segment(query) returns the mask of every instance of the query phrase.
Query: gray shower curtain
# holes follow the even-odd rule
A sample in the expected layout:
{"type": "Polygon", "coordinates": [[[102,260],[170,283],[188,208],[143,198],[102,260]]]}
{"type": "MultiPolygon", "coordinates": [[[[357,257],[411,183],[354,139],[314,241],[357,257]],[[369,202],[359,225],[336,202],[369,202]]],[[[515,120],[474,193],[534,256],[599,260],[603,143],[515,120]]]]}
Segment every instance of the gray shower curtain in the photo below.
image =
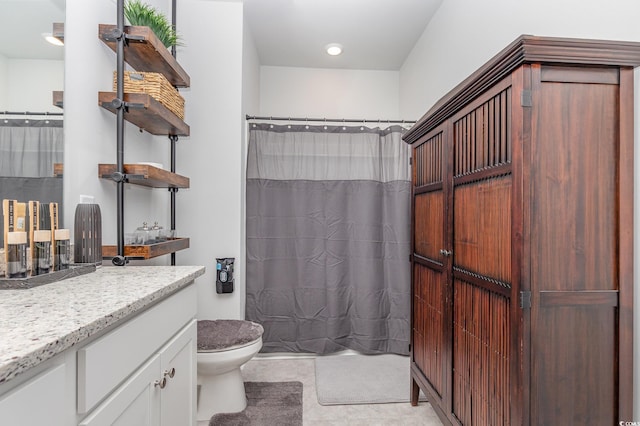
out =
{"type": "MultiPolygon", "coordinates": [[[[8,119],[0,118],[0,199],[16,199],[23,202],[31,200],[38,200],[42,202],[59,202],[60,217],[63,217],[62,212],[63,182],[61,177],[54,177],[54,163],[63,163],[64,149],[63,120],[8,119]]],[[[4,224],[0,219],[0,246],[3,246],[4,224]]]]}
{"type": "Polygon", "coordinates": [[[383,130],[364,127],[250,124],[247,171],[247,273],[246,318],[264,325],[263,352],[299,352],[323,354],[349,349],[369,354],[380,353],[407,354],[410,334],[410,193],[409,146],[401,141],[402,127],[393,126],[383,130]]]}
{"type": "Polygon", "coordinates": [[[64,147],[63,120],[0,119],[0,177],[44,177],[48,178],[54,175],[54,163],[63,163],[64,147]]]}

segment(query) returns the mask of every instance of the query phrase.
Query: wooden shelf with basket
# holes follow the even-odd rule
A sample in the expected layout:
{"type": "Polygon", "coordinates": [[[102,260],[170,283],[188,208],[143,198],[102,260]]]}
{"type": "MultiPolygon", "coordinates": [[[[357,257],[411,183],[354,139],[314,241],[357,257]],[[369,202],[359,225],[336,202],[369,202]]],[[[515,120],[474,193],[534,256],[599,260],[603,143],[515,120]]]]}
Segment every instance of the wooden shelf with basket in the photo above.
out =
{"type": "MultiPolygon", "coordinates": [[[[124,93],[124,101],[128,106],[124,119],[153,135],[167,135],[188,136],[190,132],[190,127],[183,121],[157,100],[148,94],[138,93],[124,93]]],[[[99,105],[115,114],[116,112],[116,102],[117,97],[115,92],[99,92],[99,105]]]]}
{"type": "Polygon", "coordinates": [[[117,54],[117,69],[114,73],[112,92],[98,92],[98,105],[116,115],[118,122],[118,155],[117,164],[99,164],[99,178],[112,180],[117,183],[118,225],[117,245],[103,245],[103,256],[119,266],[126,264],[128,259],[144,259],[171,254],[171,265],[175,264],[175,252],[189,247],[189,238],[171,238],[164,242],[148,245],[125,245],[124,240],[122,184],[132,184],[156,188],[168,188],[171,193],[171,229],[175,229],[175,195],[179,188],[189,188],[189,178],[175,174],[175,144],[179,136],[189,136],[190,128],[184,121],[184,100],[178,92],[177,87],[190,87],[190,77],[176,60],[174,56],[148,27],[122,25],[122,16],[119,16],[118,25],[100,24],[98,28],[98,38],[117,54]],[[169,136],[171,144],[171,171],[143,164],[124,164],[124,137],[122,120],[126,120],[151,134],[169,136]],[[124,63],[129,64],[135,71],[124,71],[124,63]]]}

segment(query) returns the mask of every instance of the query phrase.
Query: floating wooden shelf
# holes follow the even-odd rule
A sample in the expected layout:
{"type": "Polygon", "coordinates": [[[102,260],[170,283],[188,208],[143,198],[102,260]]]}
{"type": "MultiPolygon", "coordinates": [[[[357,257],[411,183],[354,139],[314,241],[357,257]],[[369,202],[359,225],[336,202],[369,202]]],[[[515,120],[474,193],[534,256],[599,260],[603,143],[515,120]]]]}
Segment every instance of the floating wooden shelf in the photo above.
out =
{"type": "MultiPolygon", "coordinates": [[[[190,83],[190,77],[148,26],[125,26],[124,31],[127,36],[128,41],[128,45],[124,53],[124,60],[137,71],[159,72],[163,74],[171,84],[177,87],[189,87],[190,83]]],[[[113,35],[113,31],[118,29],[116,25],[99,24],[99,38],[115,52],[116,50],[116,41],[113,35]]]]}
{"type": "MultiPolygon", "coordinates": [[[[124,256],[131,259],[148,259],[168,254],[189,248],[189,238],[173,238],[166,240],[168,241],[149,245],[128,245],[124,247],[124,256]]],[[[115,257],[117,254],[117,246],[113,245],[104,245],[102,248],[103,258],[107,259],[115,257]]]]}
{"type": "Polygon", "coordinates": [[[63,177],[63,171],[64,167],[63,163],[54,163],[54,169],[53,173],[54,177],[63,177]]]}
{"type": "MultiPolygon", "coordinates": [[[[172,112],[165,107],[159,102],[149,95],[140,93],[124,93],[124,102],[130,104],[128,111],[124,116],[125,120],[154,135],[167,135],[188,136],[190,131],[189,126],[172,112]]],[[[111,102],[116,98],[116,93],[112,92],[99,92],[99,105],[115,114],[117,110],[111,102]]]]}
{"type": "MultiPolygon", "coordinates": [[[[127,183],[156,188],[189,188],[190,180],[189,178],[150,165],[140,164],[124,164],[124,172],[128,178],[127,183]]],[[[116,172],[117,167],[116,164],[99,164],[99,177],[103,179],[109,179],[112,174],[116,172]]]]}
{"type": "Polygon", "coordinates": [[[61,22],[56,22],[52,24],[52,36],[58,39],[63,42],[64,42],[64,22],[60,23],[61,22]]]}
{"type": "Polygon", "coordinates": [[[52,104],[57,107],[63,109],[63,91],[53,91],[52,94],[52,104]]]}

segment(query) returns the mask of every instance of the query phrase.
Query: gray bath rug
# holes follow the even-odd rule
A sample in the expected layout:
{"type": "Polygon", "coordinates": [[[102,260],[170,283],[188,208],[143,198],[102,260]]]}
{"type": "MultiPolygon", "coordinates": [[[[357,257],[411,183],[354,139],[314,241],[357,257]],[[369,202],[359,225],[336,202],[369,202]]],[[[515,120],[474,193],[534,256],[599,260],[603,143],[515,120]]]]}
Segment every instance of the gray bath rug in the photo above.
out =
{"type": "Polygon", "coordinates": [[[210,421],[209,426],[302,426],[302,396],[303,386],[301,382],[295,381],[291,382],[245,382],[245,387],[247,398],[247,407],[239,413],[220,413],[213,416],[210,421]]]}
{"type": "MultiPolygon", "coordinates": [[[[315,360],[316,386],[318,401],[320,405],[343,405],[410,402],[410,368],[409,357],[390,354],[383,355],[342,355],[318,356],[315,360]]],[[[426,400],[422,394],[421,400],[426,400]]]]}

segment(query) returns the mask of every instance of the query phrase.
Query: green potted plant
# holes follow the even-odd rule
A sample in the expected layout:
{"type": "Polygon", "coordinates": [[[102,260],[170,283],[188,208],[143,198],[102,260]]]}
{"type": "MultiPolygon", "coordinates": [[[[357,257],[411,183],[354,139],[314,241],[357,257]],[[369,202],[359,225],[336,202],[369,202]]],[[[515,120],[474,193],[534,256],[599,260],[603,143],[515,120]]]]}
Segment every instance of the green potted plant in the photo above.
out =
{"type": "Polygon", "coordinates": [[[163,14],[153,7],[148,4],[144,3],[139,0],[128,0],[124,6],[124,14],[129,23],[134,26],[146,26],[150,28],[161,42],[168,48],[175,46],[182,45],[180,38],[174,28],[163,14]]]}

